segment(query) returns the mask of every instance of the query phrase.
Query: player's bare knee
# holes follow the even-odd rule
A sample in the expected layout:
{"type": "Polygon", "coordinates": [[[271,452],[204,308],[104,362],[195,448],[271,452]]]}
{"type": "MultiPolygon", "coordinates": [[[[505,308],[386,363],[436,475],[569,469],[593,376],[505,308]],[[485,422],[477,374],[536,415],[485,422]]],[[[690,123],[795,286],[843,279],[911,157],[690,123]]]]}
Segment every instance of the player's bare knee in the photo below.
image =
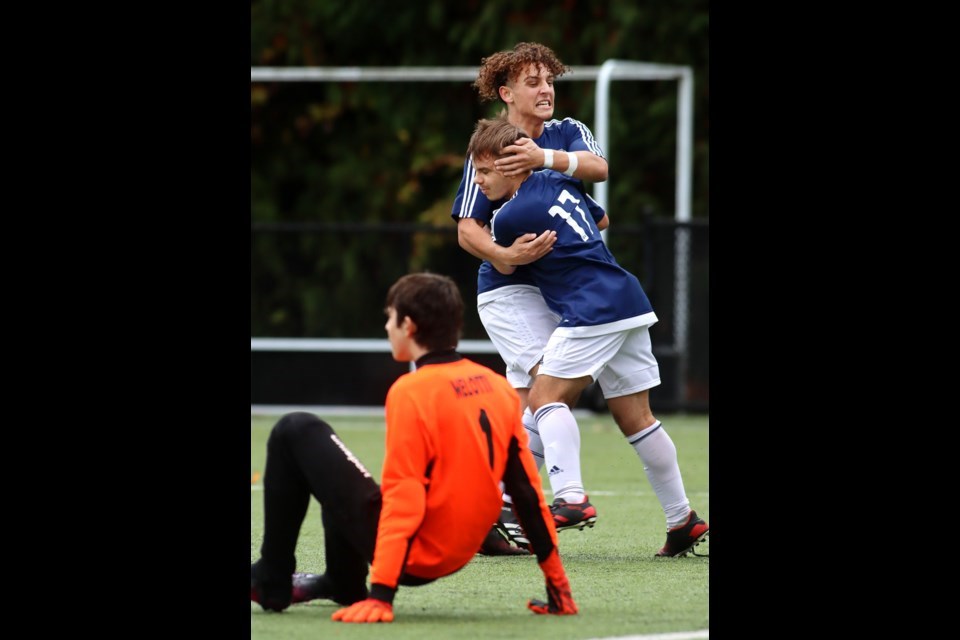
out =
{"type": "Polygon", "coordinates": [[[632,394],[628,396],[607,399],[607,404],[613,418],[623,434],[628,437],[633,435],[654,424],[656,420],[647,400],[646,391],[639,394],[632,394]]]}

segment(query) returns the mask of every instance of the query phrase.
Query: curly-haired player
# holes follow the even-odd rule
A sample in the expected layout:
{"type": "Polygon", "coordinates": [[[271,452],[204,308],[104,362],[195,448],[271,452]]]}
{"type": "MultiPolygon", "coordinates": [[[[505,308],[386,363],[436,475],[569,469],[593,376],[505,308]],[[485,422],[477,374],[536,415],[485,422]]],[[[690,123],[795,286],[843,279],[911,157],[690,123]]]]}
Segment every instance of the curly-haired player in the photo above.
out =
{"type": "MultiPolygon", "coordinates": [[[[457,222],[460,247],[482,260],[478,275],[478,312],[487,334],[506,364],[506,377],[521,397],[524,423],[538,468],[544,464],[543,445],[533,417],[527,408],[529,389],[548,340],[561,318],[549,309],[526,266],[551,251],[557,235],[553,230],[523,235],[506,248],[492,241],[489,226],[493,212],[504,203],[489,200],[474,182],[476,172],[471,157],[466,157],[462,179],[451,214],[457,222]]],[[[555,102],[554,80],[569,70],[550,48],[538,43],[521,42],[511,50],[498,52],[483,59],[474,85],[483,101],[500,99],[506,107],[504,116],[510,123],[530,133],[504,149],[496,162],[496,169],[508,178],[543,168],[556,170],[575,179],[596,182],[607,180],[608,165],[588,126],[574,118],[553,119],[555,102]]],[[[556,519],[557,528],[592,526],[598,514],[581,489],[555,497],[561,499],[556,509],[575,503],[577,517],[556,519]]],[[[512,540],[521,545],[525,542],[510,512],[508,494],[499,527],[512,540]]],[[[491,535],[480,552],[493,555],[506,552],[491,535]]],[[[586,194],[586,205],[599,220],[605,212],[586,194]]]]}

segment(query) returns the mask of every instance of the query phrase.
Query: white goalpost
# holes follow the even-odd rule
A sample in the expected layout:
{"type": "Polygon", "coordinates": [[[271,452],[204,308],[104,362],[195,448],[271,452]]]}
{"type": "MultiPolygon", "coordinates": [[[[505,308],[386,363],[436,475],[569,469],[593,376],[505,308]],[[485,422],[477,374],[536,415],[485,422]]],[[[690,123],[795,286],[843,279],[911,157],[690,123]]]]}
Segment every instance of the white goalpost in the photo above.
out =
{"type": "MultiPolygon", "coordinates": [[[[661,350],[676,357],[678,392],[682,394],[688,365],[689,282],[690,230],[683,224],[691,221],[693,113],[693,67],[608,59],[600,66],[574,66],[557,81],[596,81],[595,100],[596,121],[593,129],[597,142],[609,157],[610,151],[609,128],[610,82],[617,80],[676,80],[678,84],[675,209],[675,219],[679,224],[675,231],[674,318],[673,344],[661,350]]],[[[478,67],[449,66],[445,67],[398,67],[251,67],[251,82],[450,82],[475,80],[478,67]]],[[[317,351],[358,350],[382,350],[389,353],[390,349],[388,340],[294,339],[251,338],[251,351],[275,351],[302,350],[317,351]]],[[[607,206],[609,180],[593,184],[593,197],[605,210],[607,206]]],[[[496,353],[490,341],[462,341],[471,352],[496,353]]]]}

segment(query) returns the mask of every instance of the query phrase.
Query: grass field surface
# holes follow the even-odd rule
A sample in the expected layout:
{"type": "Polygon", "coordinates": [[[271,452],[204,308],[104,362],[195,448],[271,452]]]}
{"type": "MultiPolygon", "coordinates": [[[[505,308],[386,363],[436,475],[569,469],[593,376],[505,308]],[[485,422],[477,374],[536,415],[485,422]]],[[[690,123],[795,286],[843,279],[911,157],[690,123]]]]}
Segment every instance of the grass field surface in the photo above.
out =
{"type": "MultiPolygon", "coordinates": [[[[324,600],[294,605],[281,614],[270,613],[251,602],[251,639],[386,638],[393,640],[423,640],[464,638],[572,640],[704,630],[709,628],[709,557],[653,558],[665,539],[665,518],[644,474],[640,460],[607,414],[578,418],[582,434],[581,459],[585,487],[599,514],[595,528],[559,533],[560,551],[580,613],[575,616],[537,616],[524,607],[529,598],[545,599],[544,579],[533,557],[478,557],[457,573],[419,588],[401,587],[394,602],[395,621],[389,624],[361,625],[332,622],[329,617],[340,605],[324,600]]],[[[709,523],[708,448],[708,420],[706,416],[659,416],[676,445],[687,494],[694,509],[709,523]]],[[[383,454],[384,424],[382,418],[338,417],[327,418],[341,438],[378,480],[383,454]]],[[[268,436],[277,416],[251,416],[251,563],[259,557],[263,520],[262,477],[268,436]]],[[[323,573],[325,564],[319,504],[312,500],[297,548],[298,571],[323,573]]],[[[544,473],[544,491],[549,503],[551,490],[544,473]]],[[[709,554],[709,539],[696,550],[709,554]]]]}

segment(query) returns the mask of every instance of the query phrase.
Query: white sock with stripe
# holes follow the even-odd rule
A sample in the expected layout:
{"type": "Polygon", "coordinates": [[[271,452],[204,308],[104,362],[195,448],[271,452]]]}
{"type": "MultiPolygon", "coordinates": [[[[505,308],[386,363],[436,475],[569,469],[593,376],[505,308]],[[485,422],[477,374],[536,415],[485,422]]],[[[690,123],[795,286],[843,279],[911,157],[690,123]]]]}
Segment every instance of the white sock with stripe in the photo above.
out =
{"type": "Polygon", "coordinates": [[[672,440],[663,428],[659,420],[652,425],[627,439],[643,463],[644,470],[665,514],[668,530],[683,524],[690,512],[689,501],[686,496],[676,453],[676,448],[672,440]]]}
{"type": "Polygon", "coordinates": [[[584,490],[582,480],[580,462],[580,435],[577,422],[568,406],[563,402],[545,404],[534,413],[537,428],[543,445],[544,459],[547,468],[554,499],[559,498],[569,502],[578,503],[584,501],[584,490]]]}

